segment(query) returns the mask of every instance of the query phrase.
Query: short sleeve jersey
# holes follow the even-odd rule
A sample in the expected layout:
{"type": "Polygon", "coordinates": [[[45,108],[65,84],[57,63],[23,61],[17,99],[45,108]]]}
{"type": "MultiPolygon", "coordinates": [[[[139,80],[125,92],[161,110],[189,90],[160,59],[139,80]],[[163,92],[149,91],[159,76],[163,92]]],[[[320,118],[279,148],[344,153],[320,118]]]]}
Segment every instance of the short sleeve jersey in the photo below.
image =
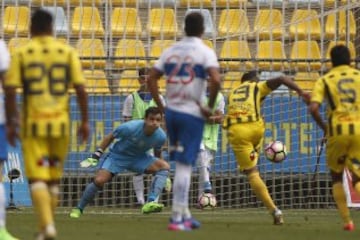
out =
{"type": "Polygon", "coordinates": [[[144,129],[144,120],[132,120],[122,124],[113,131],[113,135],[116,140],[114,144],[110,147],[110,152],[121,157],[133,157],[145,154],[150,150],[153,149],[159,150],[163,146],[166,140],[166,135],[163,129],[159,127],[153,134],[149,136],[145,134],[144,129]]]}
{"type": "Polygon", "coordinates": [[[231,90],[229,94],[228,101],[228,107],[227,114],[224,120],[223,126],[226,127],[230,126],[231,124],[240,123],[253,122],[258,121],[262,121],[261,110],[261,105],[266,96],[272,91],[267,85],[266,81],[258,82],[254,82],[246,81],[237,88],[231,90]]]}
{"type": "Polygon", "coordinates": [[[335,67],[322,77],[317,80],[313,89],[311,101],[316,102],[321,104],[325,100],[327,103],[328,131],[329,136],[340,135],[354,135],[352,134],[360,135],[360,71],[349,66],[345,65],[340,65],[342,66],[335,67]]]}
{"type": "Polygon", "coordinates": [[[198,117],[202,117],[198,103],[201,103],[206,96],[207,78],[207,69],[213,67],[218,68],[219,64],[215,53],[212,49],[205,45],[201,39],[196,37],[186,37],[176,43],[164,51],[157,62],[155,63],[154,67],[165,75],[166,79],[166,98],[167,108],[180,112],[186,113],[198,117]]]}
{"type": "Polygon", "coordinates": [[[49,36],[43,37],[35,37],[26,45],[16,50],[12,56],[12,60],[10,66],[5,82],[5,86],[18,87],[23,88],[22,123],[22,134],[26,136],[55,137],[69,135],[69,104],[68,87],[74,85],[81,85],[86,83],[82,73],[81,64],[76,51],[69,46],[49,36]]]}

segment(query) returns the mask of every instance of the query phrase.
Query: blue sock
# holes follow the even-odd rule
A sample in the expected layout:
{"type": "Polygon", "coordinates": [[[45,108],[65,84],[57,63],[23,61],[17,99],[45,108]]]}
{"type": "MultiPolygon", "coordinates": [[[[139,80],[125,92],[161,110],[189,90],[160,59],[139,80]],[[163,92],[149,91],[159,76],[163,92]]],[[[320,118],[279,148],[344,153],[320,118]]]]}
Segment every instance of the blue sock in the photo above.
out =
{"type": "Polygon", "coordinates": [[[91,202],[94,198],[96,194],[100,189],[99,187],[94,184],[94,181],[86,186],[85,191],[84,191],[80,201],[77,207],[82,211],[83,211],[87,204],[91,202]]]}
{"type": "Polygon", "coordinates": [[[158,170],[160,171],[156,172],[153,180],[151,186],[150,191],[147,202],[149,202],[153,201],[159,196],[163,189],[166,183],[166,180],[169,174],[169,170],[158,170]]]}

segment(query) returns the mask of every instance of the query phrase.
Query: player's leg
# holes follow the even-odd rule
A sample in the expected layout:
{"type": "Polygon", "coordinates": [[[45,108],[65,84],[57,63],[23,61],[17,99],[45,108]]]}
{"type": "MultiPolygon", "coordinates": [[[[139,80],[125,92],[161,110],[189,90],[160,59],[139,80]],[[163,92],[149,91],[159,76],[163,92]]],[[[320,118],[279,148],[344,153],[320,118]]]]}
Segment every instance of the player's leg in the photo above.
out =
{"type": "Polygon", "coordinates": [[[264,182],[261,178],[259,172],[257,168],[258,156],[258,148],[262,141],[263,135],[263,128],[261,123],[249,124],[237,124],[230,127],[228,131],[229,141],[232,147],[241,171],[243,171],[247,176],[250,185],[252,189],[255,194],[263,203],[273,217],[274,221],[274,224],[279,225],[283,223],[282,212],[277,208],[272,199],[264,182]]]}
{"type": "Polygon", "coordinates": [[[109,182],[115,174],[116,174],[120,172],[120,168],[116,162],[117,160],[113,159],[111,154],[109,154],[103,160],[100,166],[100,170],[98,170],[94,178],[93,182],[89,183],[86,187],[78,204],[76,208],[71,210],[70,217],[73,218],[79,218],[83,212],[85,208],[95,197],[98,191],[102,189],[105,183],[109,182]]]}
{"type": "Polygon", "coordinates": [[[7,144],[5,131],[5,127],[4,125],[0,125],[0,239],[9,240],[17,240],[7,231],[6,226],[6,209],[5,205],[6,203],[5,199],[6,199],[4,186],[2,181],[3,177],[3,171],[4,163],[7,159],[8,152],[7,151],[7,144]]]}
{"type": "Polygon", "coordinates": [[[349,225],[353,225],[352,220],[350,214],[349,208],[347,207],[346,196],[343,186],[343,172],[346,162],[348,151],[348,143],[349,145],[348,139],[344,136],[338,136],[334,137],[328,137],[327,141],[326,152],[327,164],[330,170],[331,175],[332,179],[332,191],[335,202],[337,206],[338,211],[343,221],[345,230],[353,230],[351,229],[345,229],[349,225]]]}
{"type": "Polygon", "coordinates": [[[133,176],[133,184],[136,197],[138,206],[139,205],[143,205],[145,203],[144,194],[144,179],[143,174],[138,174],[133,176]]]}
{"type": "Polygon", "coordinates": [[[344,224],[344,230],[351,231],[355,229],[354,223],[351,218],[349,209],[347,205],[346,196],[345,192],[343,188],[343,174],[345,165],[348,168],[352,175],[352,183],[357,194],[360,194],[360,185],[359,181],[360,177],[360,172],[359,168],[360,160],[360,145],[359,136],[342,136],[340,137],[329,137],[327,141],[326,151],[328,163],[330,170],[332,178],[333,186],[333,195],[340,214],[343,220],[344,224]]]}
{"type": "Polygon", "coordinates": [[[48,184],[51,180],[49,154],[49,142],[47,138],[32,138],[24,137],[22,140],[22,145],[25,162],[25,171],[29,181],[30,191],[33,205],[39,220],[39,232],[47,235],[49,239],[54,238],[56,235],[55,225],[51,201],[51,197],[48,184]]]}
{"type": "Polygon", "coordinates": [[[170,143],[170,160],[176,161],[175,173],[173,187],[173,200],[172,215],[168,229],[173,231],[184,230],[189,230],[200,227],[200,223],[194,219],[192,217],[189,207],[189,191],[191,180],[192,167],[196,162],[202,137],[204,124],[203,120],[192,116],[171,111],[168,110],[166,114],[166,120],[170,143]]]}
{"type": "Polygon", "coordinates": [[[138,159],[134,165],[132,166],[131,170],[139,172],[143,172],[153,174],[153,179],[151,184],[147,201],[142,208],[142,212],[146,214],[149,213],[162,211],[163,207],[163,204],[161,204],[156,201],[159,197],[165,186],[169,173],[170,166],[166,161],[162,159],[158,159],[151,155],[147,154],[141,159],[138,159]]]}
{"type": "Polygon", "coordinates": [[[202,193],[207,192],[205,193],[210,193],[212,190],[212,186],[210,180],[210,168],[211,154],[208,149],[204,149],[199,152],[197,160],[197,164],[199,173],[199,181],[198,194],[198,198],[200,197],[202,193]]]}

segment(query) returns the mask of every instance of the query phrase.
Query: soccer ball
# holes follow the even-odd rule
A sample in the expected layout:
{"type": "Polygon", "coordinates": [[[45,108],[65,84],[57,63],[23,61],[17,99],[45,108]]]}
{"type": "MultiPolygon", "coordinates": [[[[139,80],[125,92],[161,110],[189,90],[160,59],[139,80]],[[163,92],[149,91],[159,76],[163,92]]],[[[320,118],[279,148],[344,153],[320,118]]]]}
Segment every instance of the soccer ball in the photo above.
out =
{"type": "Polygon", "coordinates": [[[279,163],[286,159],[287,154],[286,147],[281,141],[271,141],[265,148],[265,155],[268,160],[274,163],[279,163]]]}
{"type": "Polygon", "coordinates": [[[199,197],[198,202],[198,204],[201,209],[212,209],[216,207],[217,203],[216,197],[213,194],[209,193],[204,193],[199,197]]]}

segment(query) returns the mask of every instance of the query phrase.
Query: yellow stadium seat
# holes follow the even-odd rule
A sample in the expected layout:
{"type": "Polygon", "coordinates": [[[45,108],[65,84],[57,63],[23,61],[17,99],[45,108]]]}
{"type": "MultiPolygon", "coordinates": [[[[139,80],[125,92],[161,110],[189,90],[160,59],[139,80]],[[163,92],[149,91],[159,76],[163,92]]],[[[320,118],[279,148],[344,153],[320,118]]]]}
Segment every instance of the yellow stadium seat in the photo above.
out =
{"type": "Polygon", "coordinates": [[[63,43],[67,44],[68,42],[69,41],[65,38],[56,38],[57,40],[63,43]]]}
{"type": "Polygon", "coordinates": [[[102,0],[61,0],[33,0],[32,3],[33,5],[50,6],[68,6],[66,5],[73,6],[81,6],[79,5],[88,6],[99,6],[102,4],[102,0]]]}
{"type": "Polygon", "coordinates": [[[157,8],[153,8],[155,9],[151,9],[149,19],[147,26],[147,29],[149,33],[152,37],[173,37],[177,35],[177,30],[178,28],[175,14],[173,9],[157,8]]]}
{"type": "Polygon", "coordinates": [[[18,38],[14,37],[16,38],[11,38],[8,43],[8,48],[11,55],[17,47],[18,48],[25,45],[26,44],[31,40],[28,38],[20,37],[18,38]]]}
{"type": "Polygon", "coordinates": [[[164,50],[172,45],[175,41],[173,40],[154,40],[151,46],[150,55],[151,58],[150,62],[152,66],[158,58],[159,58],[161,54],[164,50]]]}
{"type": "Polygon", "coordinates": [[[72,34],[77,35],[79,35],[87,37],[94,35],[98,37],[103,37],[104,35],[104,29],[102,23],[102,22],[98,8],[94,7],[75,7],[73,14],[72,23],[72,34]]]}
{"type": "Polygon", "coordinates": [[[225,9],[221,11],[221,13],[218,28],[218,33],[220,36],[233,35],[241,35],[248,34],[249,32],[249,25],[247,16],[245,11],[241,9],[225,9]]]}
{"type": "Polygon", "coordinates": [[[2,21],[3,21],[3,29],[5,34],[11,36],[24,36],[28,35],[28,32],[30,20],[30,11],[28,7],[22,6],[17,6],[19,7],[13,6],[9,6],[5,8],[5,9],[2,21]]]}
{"type": "Polygon", "coordinates": [[[231,70],[242,70],[251,69],[253,68],[253,64],[251,60],[250,50],[249,49],[248,42],[244,41],[226,40],[223,45],[221,49],[220,55],[220,59],[219,60],[221,68],[231,70]],[[239,60],[242,59],[241,61],[239,60]]]}
{"type": "Polygon", "coordinates": [[[84,70],[84,72],[83,73],[86,80],[86,89],[88,93],[110,93],[109,86],[105,73],[103,70],[84,70]]]}
{"type": "Polygon", "coordinates": [[[310,36],[311,39],[316,39],[316,40],[320,39],[321,33],[321,28],[318,14],[316,10],[302,9],[298,9],[296,10],[295,10],[292,16],[289,29],[291,39],[292,38],[294,38],[300,40],[306,39],[310,36]]]}
{"type": "Polygon", "coordinates": [[[290,55],[291,60],[299,60],[291,62],[291,67],[298,71],[316,71],[320,70],[322,65],[321,62],[321,56],[319,47],[316,41],[309,41],[303,40],[305,41],[297,41],[293,43],[291,53],[291,57],[290,55]],[[306,60],[311,60],[309,61],[304,61],[306,60]]]}
{"type": "Polygon", "coordinates": [[[249,1],[247,0],[217,0],[216,2],[216,6],[219,7],[238,7],[243,5],[241,4],[245,4],[249,1]]]}
{"type": "Polygon", "coordinates": [[[212,0],[180,0],[180,6],[183,7],[197,7],[195,8],[202,7],[210,7],[214,6],[212,4],[212,0]]]}
{"type": "Polygon", "coordinates": [[[111,29],[113,36],[137,36],[135,35],[141,36],[142,32],[142,28],[139,16],[136,8],[124,8],[118,7],[113,10],[112,14],[111,23],[111,29]]]}
{"type": "Polygon", "coordinates": [[[203,39],[203,42],[209,47],[213,49],[214,49],[213,42],[212,40],[203,39]]]}
{"type": "Polygon", "coordinates": [[[134,7],[138,4],[138,0],[112,0],[111,3],[113,6],[128,7],[134,7]]]}
{"type": "Polygon", "coordinates": [[[345,39],[348,33],[351,39],[354,39],[356,34],[356,24],[353,12],[352,11],[348,11],[349,15],[349,20],[347,16],[347,12],[343,10],[342,10],[337,13],[333,13],[327,16],[326,20],[325,31],[326,37],[329,39],[345,39]]]}
{"type": "Polygon", "coordinates": [[[138,71],[136,70],[126,70],[121,73],[121,75],[118,87],[118,92],[125,93],[130,93],[138,90],[140,86],[138,79],[138,71]]]}
{"type": "Polygon", "coordinates": [[[231,90],[232,89],[239,87],[241,84],[241,79],[244,73],[242,72],[237,71],[233,72],[230,71],[230,72],[225,73],[222,84],[222,88],[225,93],[231,90]]]}
{"type": "Polygon", "coordinates": [[[294,80],[298,85],[300,88],[306,91],[312,91],[312,90],[317,79],[321,77],[320,76],[318,72],[297,72],[295,75],[294,80]]]}
{"type": "Polygon", "coordinates": [[[281,38],[284,33],[283,24],[283,19],[281,11],[277,9],[262,9],[260,10],[259,10],[256,16],[254,26],[254,30],[255,34],[258,34],[260,39],[272,39],[276,40],[280,38],[281,38]]]}
{"type": "MultiPolygon", "coordinates": [[[[353,61],[356,57],[356,52],[355,47],[353,43],[353,42],[340,41],[330,41],[330,42],[327,49],[326,55],[326,59],[329,60],[331,59],[330,54],[331,49],[335,46],[338,45],[344,45],[348,47],[350,52],[350,56],[352,61],[351,64],[354,68],[355,66],[355,62],[353,61]]],[[[328,69],[332,67],[331,61],[327,62],[326,61],[326,66],[328,69]]]]}
{"type": "Polygon", "coordinates": [[[145,52],[144,46],[141,40],[129,39],[121,39],[118,43],[115,52],[115,57],[120,58],[124,58],[122,59],[115,59],[114,63],[115,67],[122,68],[127,68],[146,67],[145,52]],[[127,57],[129,58],[131,59],[127,59],[127,57]]]}
{"type": "MultiPolygon", "coordinates": [[[[325,0],[325,4],[327,5],[331,5],[334,6],[335,4],[335,0],[325,0]]],[[[340,4],[344,4],[348,3],[348,0],[336,0],[336,1],[338,5],[340,4]]],[[[355,3],[357,0],[353,0],[349,1],[355,3]]]]}
{"type": "Polygon", "coordinates": [[[79,39],[77,43],[76,48],[78,51],[80,59],[81,58],[92,58],[90,57],[99,58],[101,57],[105,59],[81,59],[82,66],[85,68],[104,68],[106,64],[105,55],[105,51],[104,49],[102,40],[98,39],[79,39]]]}
{"type": "Polygon", "coordinates": [[[280,71],[288,68],[288,64],[289,63],[285,62],[287,58],[286,57],[285,53],[284,48],[281,41],[275,41],[265,40],[259,42],[258,51],[256,57],[256,59],[260,59],[258,61],[258,67],[262,70],[271,70],[280,71]],[[262,59],[269,60],[269,61],[260,60],[262,59]],[[270,61],[272,60],[279,60],[277,61],[270,61]],[[280,61],[280,60],[284,60],[284,61],[280,61]]]}

